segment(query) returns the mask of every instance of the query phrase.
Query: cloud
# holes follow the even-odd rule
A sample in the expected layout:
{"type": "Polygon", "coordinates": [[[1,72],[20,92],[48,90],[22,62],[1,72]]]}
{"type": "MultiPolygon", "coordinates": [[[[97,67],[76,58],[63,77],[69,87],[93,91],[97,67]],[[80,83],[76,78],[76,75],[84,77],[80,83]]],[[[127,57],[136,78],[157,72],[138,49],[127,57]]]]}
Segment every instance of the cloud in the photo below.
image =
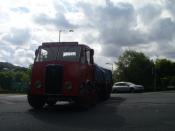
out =
{"type": "MultiPolygon", "coordinates": [[[[115,6],[112,2],[108,2],[106,6],[91,7],[90,5],[84,3],[80,3],[80,5],[89,21],[90,24],[91,22],[91,28],[98,30],[99,34],[97,37],[94,37],[94,41],[98,41],[104,47],[101,55],[106,55],[111,57],[118,56],[121,48],[123,46],[131,46],[136,45],[141,43],[145,43],[147,42],[147,38],[144,33],[137,30],[135,28],[137,25],[137,15],[136,11],[132,5],[128,3],[119,3],[115,6]]],[[[85,37],[85,39],[89,39],[88,38],[93,42],[93,38],[92,34],[90,35],[85,37]]]]}
{"type": "Polygon", "coordinates": [[[161,5],[157,4],[148,4],[146,5],[145,5],[142,7],[138,9],[138,14],[141,18],[142,22],[146,25],[151,23],[155,21],[153,20],[155,20],[160,17],[160,16],[162,12],[162,8],[163,8],[161,5]]]}
{"type": "Polygon", "coordinates": [[[12,28],[11,28],[9,32],[9,33],[4,36],[3,36],[2,40],[5,41],[10,42],[8,43],[19,45],[24,44],[29,41],[31,37],[30,30],[28,29],[12,28]]]}
{"type": "Polygon", "coordinates": [[[44,0],[46,1],[28,2],[24,2],[11,5],[9,1],[7,5],[3,2],[3,8],[0,8],[0,14],[1,18],[0,23],[1,30],[0,35],[0,60],[7,60],[8,62],[12,62],[19,65],[25,65],[31,62],[33,58],[34,51],[41,42],[46,41],[58,41],[58,29],[74,29],[74,33],[68,33],[64,32],[61,37],[61,40],[66,40],[77,41],[80,43],[86,44],[95,49],[95,58],[96,62],[104,66],[106,62],[112,63],[115,60],[120,56],[125,49],[133,49],[142,51],[150,57],[157,55],[173,59],[174,55],[173,52],[175,48],[174,44],[175,40],[175,17],[174,13],[175,11],[174,0],[145,1],[129,0],[106,0],[94,2],[87,0],[83,1],[79,0],[74,1],[66,0],[56,1],[58,0],[44,0]],[[27,52],[28,49],[31,53],[27,52]],[[49,31],[50,28],[53,31],[49,31]]]}
{"type": "Polygon", "coordinates": [[[21,65],[22,66],[27,67],[28,65],[33,63],[34,55],[34,51],[30,50],[21,49],[17,49],[16,51],[15,49],[14,56],[11,58],[13,58],[13,62],[17,65],[21,65]]]}
{"type": "MultiPolygon", "coordinates": [[[[5,12],[0,12],[0,16],[1,20],[0,18],[0,23],[6,23],[9,19],[9,14],[5,12]]],[[[1,11],[1,10],[0,9],[0,11],[1,11]]]]}
{"type": "Polygon", "coordinates": [[[34,16],[34,22],[38,23],[36,24],[45,25],[49,25],[53,26],[57,28],[65,29],[76,28],[76,25],[71,24],[65,17],[64,14],[60,13],[58,13],[53,17],[51,17],[45,14],[40,14],[36,16],[34,16]]]}
{"type": "Polygon", "coordinates": [[[16,65],[28,67],[29,64],[33,63],[34,55],[34,51],[29,49],[31,47],[27,48],[26,48],[29,44],[27,43],[31,42],[31,31],[29,29],[11,28],[9,33],[4,35],[0,38],[1,43],[0,46],[1,50],[0,51],[0,61],[4,61],[12,63],[16,65]]]}
{"type": "Polygon", "coordinates": [[[16,8],[11,8],[12,11],[16,12],[25,13],[29,13],[30,11],[28,8],[24,7],[18,7],[16,8]]]}
{"type": "Polygon", "coordinates": [[[175,48],[174,43],[175,41],[171,41],[171,42],[164,43],[160,43],[156,52],[154,53],[157,58],[167,58],[175,61],[175,52],[174,54],[175,48]]]}
{"type": "Polygon", "coordinates": [[[104,44],[103,46],[102,44],[102,49],[103,49],[101,53],[102,55],[110,58],[111,57],[115,57],[115,58],[119,56],[122,52],[122,50],[120,46],[121,45],[113,44],[104,44]]]}
{"type": "Polygon", "coordinates": [[[84,13],[89,20],[89,24],[90,22],[93,26],[99,28],[100,30],[102,26],[103,27],[102,30],[105,27],[111,28],[115,27],[116,28],[121,26],[119,25],[127,26],[127,27],[131,25],[135,24],[135,20],[134,9],[132,5],[128,3],[119,3],[116,5],[114,5],[111,1],[109,5],[109,1],[106,6],[93,6],[87,3],[81,3],[83,2],[76,4],[79,5],[81,7],[84,13]]]}
{"type": "Polygon", "coordinates": [[[174,0],[166,0],[165,3],[166,9],[170,12],[172,16],[174,16],[175,19],[175,12],[174,14],[175,11],[174,0]]]}
{"type": "Polygon", "coordinates": [[[172,41],[175,36],[175,21],[171,21],[173,20],[170,18],[165,18],[163,19],[158,19],[157,22],[155,22],[150,31],[150,34],[149,35],[151,40],[156,41],[161,44],[162,42],[166,42],[163,44],[165,44],[170,41],[172,41]]]}
{"type": "Polygon", "coordinates": [[[33,63],[34,57],[34,51],[29,49],[18,48],[20,47],[18,46],[13,46],[10,44],[4,43],[2,44],[1,42],[0,49],[1,47],[0,54],[0,61],[8,62],[12,63],[16,65],[27,67],[28,67],[28,65],[33,63]]]}
{"type": "Polygon", "coordinates": [[[67,20],[66,16],[65,16],[67,12],[76,12],[76,8],[73,6],[72,6],[65,1],[55,1],[53,2],[54,6],[55,12],[51,12],[53,13],[52,15],[44,13],[38,14],[36,16],[35,14],[33,19],[35,23],[42,25],[49,25],[53,26],[58,29],[60,28],[61,29],[72,29],[78,27],[74,24],[73,24],[68,20],[67,20]]]}
{"type": "MultiPolygon", "coordinates": [[[[89,37],[91,43],[98,41],[102,46],[102,50],[100,55],[104,56],[113,57],[117,57],[122,53],[122,49],[130,48],[134,49],[137,47],[141,47],[144,53],[151,55],[150,56],[155,54],[155,50],[160,53],[157,49],[165,46],[167,42],[171,42],[175,36],[175,24],[171,17],[166,17],[162,18],[161,16],[163,11],[165,10],[163,5],[157,3],[151,4],[148,3],[136,9],[132,4],[128,3],[118,3],[114,5],[111,1],[107,1],[108,3],[104,6],[91,6],[87,3],[81,3],[79,4],[87,18],[91,26],[90,28],[96,29],[99,33],[99,35],[95,37],[91,34],[84,37],[86,41],[89,37]],[[144,25],[139,28],[139,24],[144,25]],[[141,18],[141,21],[138,21],[138,18],[141,18]],[[152,47],[156,45],[156,49],[152,47]],[[142,28],[145,27],[146,31],[142,28]],[[151,44],[155,42],[157,44],[151,44]]],[[[169,56],[168,49],[167,52],[161,53],[165,56],[169,56]]],[[[168,46],[172,49],[171,45],[168,46]]]]}

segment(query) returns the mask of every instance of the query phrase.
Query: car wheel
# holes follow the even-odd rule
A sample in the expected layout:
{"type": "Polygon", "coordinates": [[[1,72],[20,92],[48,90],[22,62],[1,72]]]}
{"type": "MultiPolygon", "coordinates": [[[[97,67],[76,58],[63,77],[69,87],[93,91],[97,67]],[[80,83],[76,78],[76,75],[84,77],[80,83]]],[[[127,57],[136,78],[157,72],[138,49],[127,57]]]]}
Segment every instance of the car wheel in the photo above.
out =
{"type": "Polygon", "coordinates": [[[35,109],[42,109],[45,104],[45,101],[43,96],[33,95],[29,94],[27,95],[28,103],[35,109]]]}
{"type": "Polygon", "coordinates": [[[131,88],[130,91],[131,93],[135,93],[135,89],[133,88],[131,88]]]}

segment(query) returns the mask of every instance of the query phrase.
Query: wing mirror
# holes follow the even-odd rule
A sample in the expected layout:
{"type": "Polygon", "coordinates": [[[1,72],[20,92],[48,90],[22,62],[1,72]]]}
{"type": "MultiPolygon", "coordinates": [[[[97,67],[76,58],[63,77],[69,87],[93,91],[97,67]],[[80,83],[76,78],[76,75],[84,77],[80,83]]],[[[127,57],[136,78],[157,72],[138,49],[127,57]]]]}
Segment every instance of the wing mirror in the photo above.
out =
{"type": "Polygon", "coordinates": [[[38,52],[39,52],[37,48],[35,51],[35,56],[37,56],[38,52]]]}
{"type": "Polygon", "coordinates": [[[90,63],[93,64],[94,62],[93,55],[94,57],[94,50],[92,48],[90,51],[90,57],[91,55],[90,59],[90,63]]]}
{"type": "Polygon", "coordinates": [[[94,54],[94,50],[92,48],[90,51],[91,56],[95,55],[94,54]]]}

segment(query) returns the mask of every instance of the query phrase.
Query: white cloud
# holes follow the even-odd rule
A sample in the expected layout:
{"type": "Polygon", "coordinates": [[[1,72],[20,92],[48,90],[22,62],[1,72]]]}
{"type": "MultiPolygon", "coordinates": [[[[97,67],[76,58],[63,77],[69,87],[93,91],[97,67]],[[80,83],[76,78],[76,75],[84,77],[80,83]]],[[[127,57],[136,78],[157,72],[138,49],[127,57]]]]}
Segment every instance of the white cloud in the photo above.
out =
{"type": "Polygon", "coordinates": [[[175,40],[175,20],[173,0],[158,0],[154,1],[150,0],[145,1],[135,0],[98,0],[94,2],[93,0],[83,0],[85,1],[77,0],[41,0],[33,1],[27,0],[23,1],[19,0],[6,0],[4,1],[0,0],[0,29],[0,61],[7,61],[17,65],[26,66],[32,62],[34,57],[34,52],[38,45],[39,45],[44,41],[58,41],[58,29],[74,29],[74,32],[62,32],[61,37],[61,41],[77,41],[82,44],[86,44],[95,49],[95,59],[97,64],[109,67],[104,64],[114,62],[123,51],[128,48],[142,51],[151,57],[157,55],[159,56],[173,59],[175,57],[173,52],[175,48],[174,44],[175,40]]]}
{"type": "Polygon", "coordinates": [[[27,41],[29,41],[31,36],[30,35],[30,30],[28,29],[20,29],[20,27],[18,28],[11,28],[9,33],[7,34],[3,37],[2,36],[2,40],[6,41],[12,44],[18,44],[16,45],[26,44],[27,41]]]}
{"type": "Polygon", "coordinates": [[[13,61],[16,65],[21,65],[27,67],[28,65],[33,63],[34,53],[35,52],[31,50],[17,49],[12,57],[13,61]]]}

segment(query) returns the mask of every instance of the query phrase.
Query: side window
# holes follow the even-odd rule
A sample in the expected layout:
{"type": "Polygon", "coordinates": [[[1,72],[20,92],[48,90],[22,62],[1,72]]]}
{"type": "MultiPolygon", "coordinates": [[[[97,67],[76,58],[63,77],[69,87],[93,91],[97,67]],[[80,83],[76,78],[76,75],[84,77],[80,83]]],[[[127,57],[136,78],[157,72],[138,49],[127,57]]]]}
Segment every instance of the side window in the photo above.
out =
{"type": "Polygon", "coordinates": [[[37,57],[36,61],[45,61],[47,59],[48,55],[48,51],[44,49],[42,49],[41,48],[40,53],[37,57]]]}
{"type": "Polygon", "coordinates": [[[127,83],[123,83],[123,86],[128,86],[128,84],[127,83]]]}
{"type": "Polygon", "coordinates": [[[86,59],[88,64],[90,64],[90,51],[88,49],[86,52],[86,59]]]}
{"type": "Polygon", "coordinates": [[[123,83],[119,83],[118,86],[125,86],[125,84],[123,83]]]}
{"type": "Polygon", "coordinates": [[[47,50],[41,49],[41,57],[45,59],[46,59],[48,55],[48,51],[47,50]]]}
{"type": "Polygon", "coordinates": [[[85,51],[86,50],[82,49],[81,56],[81,60],[80,60],[82,64],[83,62],[83,65],[86,61],[85,57],[86,59],[85,55],[86,57],[85,52],[85,51]]]}

